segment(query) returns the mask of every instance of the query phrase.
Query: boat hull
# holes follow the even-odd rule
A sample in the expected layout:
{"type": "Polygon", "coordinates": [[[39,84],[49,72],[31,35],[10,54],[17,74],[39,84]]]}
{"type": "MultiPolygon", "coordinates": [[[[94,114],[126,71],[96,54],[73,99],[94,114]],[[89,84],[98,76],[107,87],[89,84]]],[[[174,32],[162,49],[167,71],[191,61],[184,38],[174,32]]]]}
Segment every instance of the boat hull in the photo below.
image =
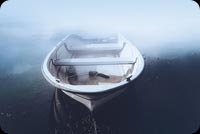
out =
{"type": "Polygon", "coordinates": [[[90,111],[93,111],[99,108],[99,107],[113,98],[117,97],[119,95],[127,89],[129,84],[126,85],[121,87],[116,87],[119,89],[114,90],[110,90],[105,92],[99,93],[88,93],[90,94],[84,93],[85,94],[81,93],[69,92],[70,91],[62,90],[62,92],[63,92],[70,97],[75,100],[87,107],[90,111]]]}

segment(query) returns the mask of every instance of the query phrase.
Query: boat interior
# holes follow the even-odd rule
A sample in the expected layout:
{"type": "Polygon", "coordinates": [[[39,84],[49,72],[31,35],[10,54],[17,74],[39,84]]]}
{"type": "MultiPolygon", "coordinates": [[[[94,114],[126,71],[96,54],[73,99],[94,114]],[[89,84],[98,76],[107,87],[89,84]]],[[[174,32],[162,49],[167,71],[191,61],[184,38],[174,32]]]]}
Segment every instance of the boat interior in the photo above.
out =
{"type": "Polygon", "coordinates": [[[57,82],[61,82],[66,84],[77,85],[99,85],[119,83],[120,82],[126,80],[130,77],[134,70],[134,66],[137,59],[133,59],[134,55],[130,45],[122,40],[120,40],[119,36],[112,36],[104,38],[83,38],[76,35],[72,35],[67,38],[61,42],[61,43],[54,51],[51,55],[49,59],[49,63],[48,67],[49,71],[57,80],[57,82]]]}

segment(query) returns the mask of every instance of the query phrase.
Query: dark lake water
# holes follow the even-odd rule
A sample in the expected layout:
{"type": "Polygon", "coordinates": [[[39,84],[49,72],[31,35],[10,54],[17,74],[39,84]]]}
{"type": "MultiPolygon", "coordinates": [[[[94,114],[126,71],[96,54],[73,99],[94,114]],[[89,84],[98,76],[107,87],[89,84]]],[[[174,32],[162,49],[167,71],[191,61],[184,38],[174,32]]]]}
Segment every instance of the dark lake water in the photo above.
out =
{"type": "Polygon", "coordinates": [[[178,55],[159,57],[152,57],[142,51],[145,58],[145,67],[143,73],[130,86],[126,91],[119,96],[108,102],[92,114],[84,106],[64,95],[49,84],[42,76],[40,68],[44,57],[56,42],[54,38],[50,43],[33,38],[28,40],[21,39],[16,42],[12,40],[7,40],[2,38],[0,46],[2,51],[1,55],[0,70],[0,127],[9,134],[65,134],[154,134],[191,134],[199,128],[200,124],[200,51],[196,49],[197,50],[182,54],[180,51],[178,55]],[[59,96],[59,107],[55,101],[55,95],[59,96]]]}

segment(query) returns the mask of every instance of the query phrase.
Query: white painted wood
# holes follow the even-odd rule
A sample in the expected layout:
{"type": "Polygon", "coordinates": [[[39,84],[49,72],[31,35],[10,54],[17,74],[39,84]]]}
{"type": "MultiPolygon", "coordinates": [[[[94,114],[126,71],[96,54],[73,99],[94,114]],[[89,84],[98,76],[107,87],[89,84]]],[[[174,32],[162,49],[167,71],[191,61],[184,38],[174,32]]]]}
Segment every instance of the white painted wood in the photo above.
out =
{"type": "Polygon", "coordinates": [[[101,57],[103,58],[82,58],[66,59],[59,59],[54,61],[53,63],[54,65],[63,66],[75,65],[76,66],[82,66],[97,65],[112,65],[127,64],[133,64],[135,63],[135,59],[131,58],[105,58],[101,57]]]}

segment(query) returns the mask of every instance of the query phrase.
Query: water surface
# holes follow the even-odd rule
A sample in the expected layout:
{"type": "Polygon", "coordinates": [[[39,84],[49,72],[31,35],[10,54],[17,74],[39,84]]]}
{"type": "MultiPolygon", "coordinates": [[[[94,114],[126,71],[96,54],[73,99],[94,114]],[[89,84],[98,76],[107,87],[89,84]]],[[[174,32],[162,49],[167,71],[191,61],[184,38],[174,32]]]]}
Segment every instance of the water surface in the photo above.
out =
{"type": "Polygon", "coordinates": [[[43,77],[40,69],[43,59],[47,53],[62,36],[56,37],[49,41],[36,37],[25,39],[17,39],[14,41],[3,38],[0,46],[2,51],[1,55],[0,70],[0,125],[7,133],[34,134],[47,134],[51,133],[60,134],[66,133],[71,134],[129,134],[189,134],[197,130],[200,125],[200,82],[200,56],[199,49],[179,51],[181,49],[174,49],[174,51],[169,51],[172,49],[166,49],[169,50],[162,53],[166,56],[153,56],[140,49],[145,58],[145,67],[143,72],[139,78],[131,84],[127,90],[119,96],[110,101],[93,113],[90,113],[84,106],[61,93],[49,84],[43,77]],[[55,96],[58,97],[59,103],[55,101],[55,96]]]}

